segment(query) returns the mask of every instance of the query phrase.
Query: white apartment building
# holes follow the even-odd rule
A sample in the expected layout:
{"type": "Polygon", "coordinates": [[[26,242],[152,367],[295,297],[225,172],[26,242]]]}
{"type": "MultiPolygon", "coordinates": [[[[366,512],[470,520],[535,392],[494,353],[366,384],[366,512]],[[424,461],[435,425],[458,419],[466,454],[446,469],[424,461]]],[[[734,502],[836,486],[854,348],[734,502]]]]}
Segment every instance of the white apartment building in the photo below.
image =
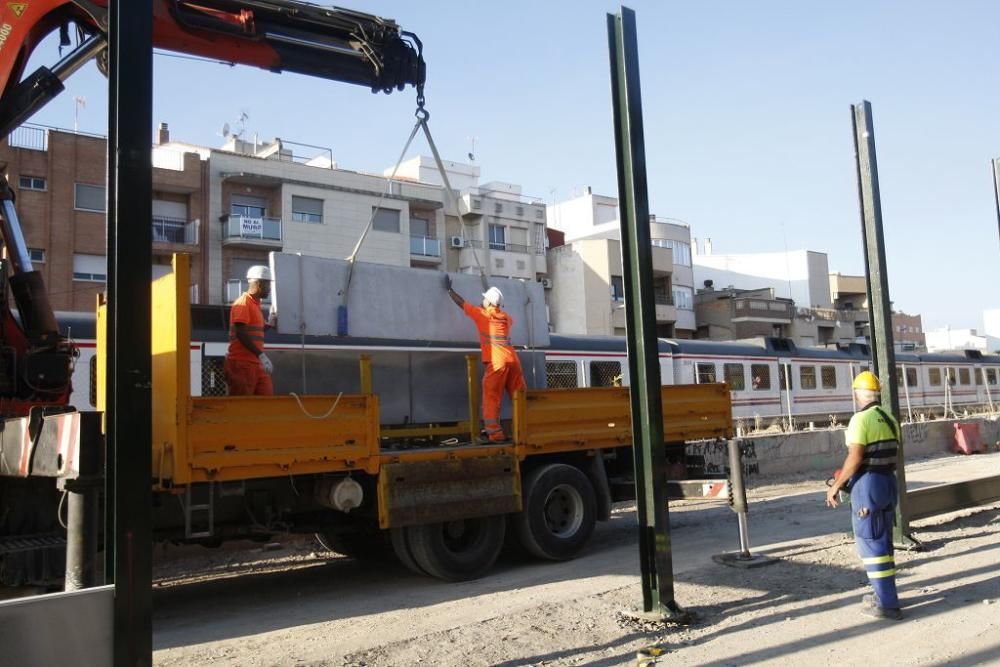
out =
{"type": "MultiPolygon", "coordinates": [[[[551,249],[549,254],[550,274],[553,287],[549,300],[551,320],[555,331],[562,333],[597,333],[592,323],[598,321],[588,316],[588,331],[582,331],[579,323],[570,326],[566,313],[589,311],[593,306],[576,302],[580,298],[595,300],[594,308],[605,309],[609,294],[613,301],[620,292],[614,283],[620,278],[620,228],[617,198],[596,194],[588,187],[581,195],[548,207],[548,226],[564,233],[568,250],[551,249]],[[594,246],[576,244],[588,240],[601,240],[614,242],[606,245],[608,251],[615,254],[618,271],[596,272],[604,281],[602,291],[588,281],[589,290],[581,294],[579,284],[561,288],[559,282],[576,280],[579,266],[593,266],[592,257],[602,254],[594,246]],[[574,260],[567,255],[578,251],[584,254],[574,260]]],[[[694,284],[690,228],[686,223],[650,216],[650,231],[654,254],[654,276],[658,280],[657,323],[664,335],[682,338],[693,337],[696,327],[694,311],[694,284]]],[[[624,332],[612,322],[600,332],[611,334],[624,332]]]]}
{"type": "MultiPolygon", "coordinates": [[[[461,220],[453,215],[453,203],[447,202],[447,269],[453,271],[478,274],[482,269],[487,275],[535,281],[544,279],[548,272],[546,262],[546,207],[538,198],[524,196],[520,185],[497,181],[479,184],[480,170],[478,166],[448,161],[443,161],[450,185],[460,200],[461,220]]],[[[401,164],[397,174],[402,177],[442,186],[444,182],[432,158],[421,155],[401,164]]]]}
{"type": "Polygon", "coordinates": [[[711,250],[710,238],[705,244],[705,251],[694,255],[694,278],[699,288],[706,286],[704,281],[709,281],[717,289],[733,288],[747,290],[771,288],[776,298],[792,299],[798,307],[832,309],[830,278],[827,255],[821,252],[798,250],[788,252],[715,254],[711,250]]]}

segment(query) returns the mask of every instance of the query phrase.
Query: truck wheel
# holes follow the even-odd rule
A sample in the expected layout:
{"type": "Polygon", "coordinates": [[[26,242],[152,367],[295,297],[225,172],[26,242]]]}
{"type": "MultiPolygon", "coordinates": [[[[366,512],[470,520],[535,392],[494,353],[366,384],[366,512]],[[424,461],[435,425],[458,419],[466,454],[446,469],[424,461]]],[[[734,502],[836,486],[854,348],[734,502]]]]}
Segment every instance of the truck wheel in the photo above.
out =
{"type": "Polygon", "coordinates": [[[551,464],[536,469],[529,473],[523,484],[524,510],[512,517],[520,543],[527,551],[540,558],[551,560],[567,560],[575,556],[589,540],[596,524],[596,498],[592,484],[583,472],[572,466],[564,464],[551,464]]]}
{"type": "Polygon", "coordinates": [[[390,549],[387,537],[382,531],[337,532],[324,531],[315,533],[315,538],[325,549],[357,559],[364,560],[370,560],[384,558],[390,549]]]}
{"type": "Polygon", "coordinates": [[[503,546],[506,522],[504,516],[498,515],[407,527],[408,542],[415,561],[427,574],[448,581],[461,581],[475,579],[486,573],[495,562],[503,546]]]}
{"type": "Polygon", "coordinates": [[[414,558],[407,539],[407,528],[391,528],[389,531],[391,544],[394,552],[397,558],[402,565],[412,572],[425,577],[427,573],[421,569],[414,558]]]}

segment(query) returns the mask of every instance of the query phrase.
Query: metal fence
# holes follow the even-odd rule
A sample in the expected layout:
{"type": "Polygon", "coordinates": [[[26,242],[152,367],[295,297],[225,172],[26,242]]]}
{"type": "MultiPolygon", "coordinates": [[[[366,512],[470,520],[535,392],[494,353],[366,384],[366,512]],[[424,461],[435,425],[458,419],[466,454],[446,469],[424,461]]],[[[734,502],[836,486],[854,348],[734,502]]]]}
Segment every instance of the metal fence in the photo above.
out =
{"type": "Polygon", "coordinates": [[[547,388],[578,388],[577,369],[576,363],[571,361],[563,362],[546,362],[546,366],[547,388]]]}
{"type": "Polygon", "coordinates": [[[223,367],[224,361],[224,357],[204,357],[202,362],[201,385],[203,396],[224,396],[228,395],[228,388],[225,380],[225,376],[223,367]]]}

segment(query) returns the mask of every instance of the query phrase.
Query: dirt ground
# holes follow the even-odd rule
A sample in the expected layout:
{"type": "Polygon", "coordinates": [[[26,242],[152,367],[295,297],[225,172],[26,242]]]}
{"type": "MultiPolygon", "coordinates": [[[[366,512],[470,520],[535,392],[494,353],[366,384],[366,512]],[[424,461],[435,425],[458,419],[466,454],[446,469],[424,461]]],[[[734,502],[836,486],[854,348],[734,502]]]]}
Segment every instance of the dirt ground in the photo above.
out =
{"type": "MultiPolygon", "coordinates": [[[[671,507],[676,600],[698,618],[690,626],[666,626],[633,622],[625,613],[639,604],[636,525],[632,508],[618,507],[611,522],[600,524],[587,550],[571,563],[501,562],[490,575],[478,581],[448,584],[417,576],[392,563],[361,563],[325,552],[309,540],[286,540],[271,551],[257,545],[223,551],[183,550],[164,554],[156,572],[154,642],[157,665],[335,665],[372,667],[394,665],[634,665],[637,650],[656,644],[666,651],[660,663],[677,665],[820,664],[967,665],[1000,664],[1000,504],[917,522],[912,528],[927,549],[920,552],[896,552],[904,621],[878,621],[859,614],[859,602],[867,581],[848,536],[848,510],[824,508],[822,480],[757,480],[751,490],[750,533],[755,553],[776,557],[776,564],[750,571],[714,564],[711,556],[737,547],[736,517],[727,507],[705,502],[679,503],[671,507]]],[[[1000,454],[922,460],[907,466],[910,488],[1000,473],[1000,454]]]]}

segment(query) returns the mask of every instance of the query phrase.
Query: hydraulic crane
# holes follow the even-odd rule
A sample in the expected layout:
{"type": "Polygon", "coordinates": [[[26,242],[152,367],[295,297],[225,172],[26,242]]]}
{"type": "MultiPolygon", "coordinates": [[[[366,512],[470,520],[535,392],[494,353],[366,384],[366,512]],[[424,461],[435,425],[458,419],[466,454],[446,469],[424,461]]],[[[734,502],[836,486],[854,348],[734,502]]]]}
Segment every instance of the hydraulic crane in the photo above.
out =
{"type": "MultiPolygon", "coordinates": [[[[355,11],[290,0],[151,0],[153,8],[153,47],[274,72],[293,72],[367,87],[376,93],[416,87],[420,105],[426,69],[419,37],[401,29],[394,21],[355,11]]],[[[30,525],[33,533],[45,533],[55,525],[48,503],[35,503],[38,483],[66,473],[44,463],[45,415],[73,412],[68,404],[75,347],[61,335],[40,273],[34,269],[15,207],[15,192],[0,174],[0,232],[6,255],[0,281],[9,283],[14,304],[7,304],[7,285],[0,284],[0,418],[8,420],[0,436],[0,534],[0,570],[8,582],[34,579],[31,563],[19,574],[6,559],[6,541],[30,525]]],[[[0,137],[8,134],[64,90],[64,82],[92,59],[105,75],[108,69],[109,0],[31,0],[0,3],[0,137]],[[42,66],[25,75],[28,62],[46,38],[57,33],[61,57],[53,66],[42,66]]],[[[38,548],[51,548],[53,541],[40,539],[38,548]]]]}

